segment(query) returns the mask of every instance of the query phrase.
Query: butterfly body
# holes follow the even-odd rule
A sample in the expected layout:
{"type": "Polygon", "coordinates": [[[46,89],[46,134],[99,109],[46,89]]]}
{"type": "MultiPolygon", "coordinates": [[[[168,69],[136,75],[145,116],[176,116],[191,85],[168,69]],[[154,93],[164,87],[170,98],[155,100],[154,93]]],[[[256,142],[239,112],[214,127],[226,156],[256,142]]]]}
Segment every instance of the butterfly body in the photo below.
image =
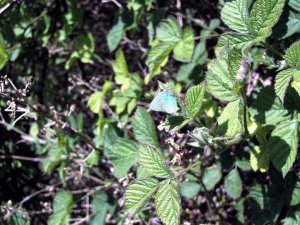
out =
{"type": "Polygon", "coordinates": [[[176,97],[170,94],[169,91],[165,90],[159,92],[150,104],[150,110],[161,112],[163,112],[171,114],[175,113],[179,110],[179,106],[178,108],[176,97]]]}

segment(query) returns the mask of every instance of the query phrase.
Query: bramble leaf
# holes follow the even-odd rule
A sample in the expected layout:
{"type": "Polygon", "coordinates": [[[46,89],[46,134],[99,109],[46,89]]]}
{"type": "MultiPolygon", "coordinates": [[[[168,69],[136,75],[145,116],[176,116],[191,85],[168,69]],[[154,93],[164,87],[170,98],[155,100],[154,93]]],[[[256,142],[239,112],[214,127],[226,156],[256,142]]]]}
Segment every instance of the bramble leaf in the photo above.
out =
{"type": "Polygon", "coordinates": [[[252,9],[250,13],[249,24],[249,29],[251,33],[255,36],[257,40],[262,40],[267,37],[271,35],[272,31],[272,27],[277,23],[282,12],[284,6],[285,0],[257,0],[254,4],[252,9]]]}
{"type": "Polygon", "coordinates": [[[152,178],[147,178],[149,179],[144,179],[136,180],[129,184],[129,185],[126,190],[125,195],[125,202],[126,212],[127,210],[132,217],[134,215],[145,206],[156,191],[159,185],[159,183],[156,179],[152,178]]]}
{"type": "Polygon", "coordinates": [[[154,147],[159,147],[159,143],[158,140],[155,126],[151,116],[149,112],[148,112],[143,108],[139,107],[136,111],[134,116],[132,120],[132,125],[135,136],[137,140],[141,143],[153,146],[154,147]]]}
{"type": "Polygon", "coordinates": [[[162,181],[156,193],[155,197],[155,201],[156,211],[158,216],[162,221],[164,224],[169,225],[180,225],[181,203],[179,189],[178,184],[175,180],[167,179],[163,181],[162,181]]]}
{"type": "Polygon", "coordinates": [[[300,70],[300,41],[298,41],[294,43],[287,49],[284,57],[287,61],[290,66],[295,69],[300,70]]]}
{"type": "Polygon", "coordinates": [[[248,24],[247,26],[248,20],[248,1],[246,0],[235,0],[230,2],[226,2],[225,6],[222,9],[221,14],[221,18],[226,25],[233,30],[243,33],[244,32],[248,32],[248,24]]]}
{"type": "Polygon", "coordinates": [[[212,166],[206,169],[203,175],[202,179],[203,183],[208,191],[213,190],[218,182],[221,180],[222,176],[221,169],[219,165],[215,166],[212,166]]]}
{"type": "Polygon", "coordinates": [[[238,170],[235,168],[233,169],[232,169],[230,173],[226,176],[225,181],[225,189],[227,194],[234,199],[236,199],[240,197],[242,192],[242,181],[239,174],[238,170]]]}
{"type": "Polygon", "coordinates": [[[179,41],[175,46],[173,51],[175,59],[182,62],[189,62],[191,61],[194,49],[194,34],[192,29],[190,28],[185,28],[182,35],[182,40],[179,41]]]}
{"type": "Polygon", "coordinates": [[[266,147],[266,149],[261,148],[258,146],[254,146],[253,150],[251,151],[250,158],[250,163],[253,170],[255,171],[259,170],[261,172],[265,172],[268,170],[269,166],[270,157],[269,155],[269,151],[266,147]]]}
{"type": "Polygon", "coordinates": [[[156,38],[162,42],[171,42],[175,43],[181,41],[181,39],[182,33],[181,28],[178,24],[175,18],[171,17],[169,17],[166,21],[161,23],[156,30],[156,38]]]}
{"type": "Polygon", "coordinates": [[[270,155],[273,163],[276,169],[281,172],[284,177],[292,166],[296,158],[298,142],[298,124],[297,117],[293,119],[284,121],[277,125],[271,134],[271,136],[268,142],[268,147],[270,150],[270,155]]]}
{"type": "Polygon", "coordinates": [[[196,117],[199,113],[204,99],[205,88],[205,84],[203,81],[201,84],[194,86],[190,88],[189,89],[186,94],[185,101],[186,108],[189,115],[192,118],[196,117]]]}
{"type": "Polygon", "coordinates": [[[115,176],[118,178],[122,178],[123,177],[127,174],[133,164],[134,165],[138,160],[137,154],[138,148],[138,144],[135,142],[126,138],[121,138],[123,139],[119,139],[117,143],[112,147],[110,154],[110,158],[112,162],[114,169],[115,176]]]}
{"type": "Polygon", "coordinates": [[[291,208],[288,212],[284,221],[284,224],[282,225],[293,225],[300,224],[300,206],[296,206],[298,207],[291,208]]]}
{"type": "Polygon", "coordinates": [[[161,178],[165,178],[170,177],[171,173],[165,160],[162,154],[156,149],[152,147],[145,145],[140,145],[138,151],[138,161],[141,167],[147,172],[154,176],[161,178]]]}
{"type": "Polygon", "coordinates": [[[296,71],[294,69],[290,68],[285,70],[284,70],[279,73],[276,75],[275,84],[275,91],[276,95],[280,98],[283,103],[284,101],[285,93],[287,89],[291,79],[296,71]]]}
{"type": "Polygon", "coordinates": [[[218,120],[219,127],[218,128],[219,131],[226,136],[230,137],[234,137],[236,133],[242,132],[243,127],[242,120],[242,107],[239,99],[232,102],[228,103],[229,104],[225,107],[218,120]]]}
{"type": "Polygon", "coordinates": [[[62,225],[69,224],[70,215],[73,204],[73,199],[72,195],[68,192],[63,190],[64,191],[59,191],[56,195],[54,199],[53,208],[53,213],[50,217],[48,221],[48,224],[51,225],[62,225]]]}
{"type": "Polygon", "coordinates": [[[221,35],[219,39],[217,44],[217,48],[223,49],[223,48],[227,49],[226,48],[230,49],[236,47],[234,48],[238,48],[244,50],[248,48],[252,45],[254,41],[254,37],[248,34],[234,33],[226,33],[222,35],[221,35]]]}

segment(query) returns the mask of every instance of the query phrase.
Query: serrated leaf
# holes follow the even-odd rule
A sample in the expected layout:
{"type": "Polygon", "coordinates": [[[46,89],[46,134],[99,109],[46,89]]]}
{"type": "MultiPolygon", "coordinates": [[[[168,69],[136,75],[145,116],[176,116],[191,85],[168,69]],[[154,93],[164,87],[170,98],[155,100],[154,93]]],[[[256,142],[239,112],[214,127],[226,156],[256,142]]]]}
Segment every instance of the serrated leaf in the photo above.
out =
{"type": "Polygon", "coordinates": [[[218,129],[220,133],[228,137],[234,137],[236,133],[242,132],[243,128],[242,117],[242,107],[239,99],[232,102],[231,102],[226,106],[218,119],[218,129]]]}
{"type": "Polygon", "coordinates": [[[252,45],[254,41],[254,37],[248,34],[232,33],[226,33],[222,35],[221,35],[219,39],[217,44],[217,48],[224,49],[239,48],[243,50],[247,49],[248,48],[252,45]]]}
{"type": "Polygon", "coordinates": [[[208,73],[206,77],[207,85],[207,87],[211,94],[215,96],[217,98],[224,101],[233,101],[237,99],[238,95],[232,92],[235,82],[229,74],[228,67],[226,61],[222,59],[220,59],[215,61],[210,64],[208,69],[209,69],[208,73]]]}
{"type": "Polygon", "coordinates": [[[233,48],[228,52],[228,56],[227,63],[229,69],[229,73],[231,80],[236,80],[237,78],[237,74],[241,66],[241,65],[243,58],[242,54],[241,49],[233,48]]]}
{"type": "Polygon", "coordinates": [[[158,150],[152,147],[145,145],[140,145],[138,151],[138,161],[141,167],[147,172],[154,176],[161,178],[166,178],[171,176],[171,173],[166,162],[164,157],[163,156],[158,150]]]}
{"type": "Polygon", "coordinates": [[[205,88],[205,84],[203,81],[201,84],[194,86],[190,88],[189,89],[186,94],[185,101],[185,105],[188,113],[191,118],[192,118],[196,117],[199,113],[204,99],[205,88]]]}
{"type": "Polygon", "coordinates": [[[272,87],[262,88],[261,90],[255,99],[252,105],[249,109],[249,111],[252,117],[258,122],[259,122],[264,125],[276,125],[280,122],[289,118],[288,116],[288,112],[282,104],[280,100],[276,95],[273,88],[272,87]]]}
{"type": "Polygon", "coordinates": [[[295,70],[291,68],[284,70],[280,72],[276,75],[275,84],[275,91],[276,95],[280,98],[283,103],[284,101],[285,93],[289,84],[291,79],[293,76],[295,72],[295,70]]]}
{"type": "Polygon", "coordinates": [[[50,217],[48,221],[48,225],[64,225],[69,224],[70,215],[73,204],[73,198],[71,194],[69,192],[62,190],[57,193],[54,199],[53,208],[53,213],[50,217]]]}
{"type": "Polygon", "coordinates": [[[236,199],[240,197],[242,192],[242,181],[239,174],[238,170],[235,168],[233,169],[232,169],[230,173],[226,176],[224,186],[225,184],[225,190],[228,195],[234,199],[236,199]]]}
{"type": "Polygon", "coordinates": [[[193,54],[194,48],[194,34],[192,29],[190,28],[185,28],[182,35],[182,40],[178,41],[173,50],[174,56],[175,59],[182,62],[190,62],[193,54]]]}
{"type": "Polygon", "coordinates": [[[226,3],[221,12],[221,18],[226,25],[233,30],[240,32],[248,32],[247,24],[248,22],[248,0],[235,0],[230,2],[226,2],[226,3]]]}
{"type": "Polygon", "coordinates": [[[287,49],[284,57],[287,61],[290,66],[295,69],[300,70],[300,41],[298,41],[294,43],[287,49]]]}
{"type": "Polygon", "coordinates": [[[249,23],[249,29],[252,34],[256,37],[259,37],[260,40],[266,38],[271,35],[272,31],[272,27],[277,23],[282,12],[284,6],[285,0],[257,0],[254,4],[250,14],[249,23]]]}
{"type": "Polygon", "coordinates": [[[206,169],[203,175],[202,179],[203,183],[208,191],[213,190],[218,182],[221,180],[222,176],[221,169],[219,165],[215,166],[212,166],[206,169]]]}
{"type": "Polygon", "coordinates": [[[159,147],[159,144],[155,127],[154,123],[151,116],[149,112],[148,112],[143,108],[139,107],[136,111],[134,116],[132,120],[132,125],[135,136],[137,140],[141,143],[149,145],[156,147],[159,147]]]}
{"type": "Polygon", "coordinates": [[[269,150],[267,149],[263,149],[258,146],[255,146],[251,152],[250,155],[250,163],[253,170],[255,171],[259,170],[261,172],[265,172],[268,170],[269,166],[270,157],[269,154],[269,150]]]}
{"type": "Polygon", "coordinates": [[[172,43],[166,42],[168,43],[161,42],[151,49],[147,57],[146,63],[149,68],[150,72],[149,70],[150,77],[152,77],[160,73],[160,69],[166,64],[169,56],[175,45],[176,44],[172,43]]]}
{"type": "Polygon", "coordinates": [[[284,177],[292,166],[296,158],[298,142],[298,122],[297,117],[293,119],[284,121],[277,125],[271,134],[271,136],[268,142],[268,147],[271,151],[270,150],[270,155],[273,163],[276,169],[281,172],[284,177]]]}
{"type": "Polygon", "coordinates": [[[200,191],[201,187],[197,182],[193,181],[188,181],[181,184],[180,191],[182,196],[186,198],[191,199],[197,196],[198,192],[200,191]]]}
{"type": "Polygon", "coordinates": [[[275,195],[274,196],[270,194],[270,190],[267,186],[263,185],[256,185],[252,187],[251,186],[250,192],[248,196],[248,200],[249,202],[251,223],[255,225],[270,224],[275,224],[277,218],[278,218],[282,205],[281,196],[275,195]]]}
{"type": "Polygon", "coordinates": [[[190,120],[190,118],[188,118],[181,116],[174,116],[172,115],[167,117],[163,125],[163,126],[167,131],[174,132],[179,130],[187,124],[190,120]]]}
{"type": "Polygon", "coordinates": [[[293,208],[292,208],[289,210],[285,218],[284,223],[283,225],[295,225],[300,224],[300,206],[297,207],[293,208]]]}
{"type": "Polygon", "coordinates": [[[90,97],[88,101],[88,105],[90,109],[92,112],[97,114],[102,110],[102,106],[103,94],[102,92],[97,92],[93,93],[90,97]]]}
{"type": "Polygon", "coordinates": [[[121,138],[123,139],[119,139],[117,143],[112,147],[110,154],[110,158],[112,162],[114,169],[115,176],[118,178],[121,178],[125,176],[133,165],[138,161],[137,153],[138,151],[138,144],[135,142],[126,138],[121,138]]]}
{"type": "Polygon", "coordinates": [[[178,184],[175,180],[165,179],[167,180],[162,181],[156,193],[155,197],[155,201],[156,211],[158,216],[162,221],[165,225],[180,225],[181,203],[179,191],[178,184]]]}
{"type": "Polygon", "coordinates": [[[171,17],[170,17],[164,22],[162,22],[156,30],[156,38],[162,42],[176,42],[180,41],[182,36],[182,32],[180,27],[177,22],[175,18],[171,17]]]}
{"type": "Polygon", "coordinates": [[[128,75],[128,72],[129,74],[127,63],[123,52],[120,48],[116,53],[116,59],[113,63],[112,65],[114,73],[115,73],[115,80],[118,85],[123,84],[125,79],[128,75]]]}
{"type": "Polygon", "coordinates": [[[159,183],[156,179],[152,178],[147,178],[149,179],[142,179],[133,181],[127,188],[125,194],[125,206],[128,213],[132,216],[134,215],[145,206],[156,191],[158,187],[159,183]]]}

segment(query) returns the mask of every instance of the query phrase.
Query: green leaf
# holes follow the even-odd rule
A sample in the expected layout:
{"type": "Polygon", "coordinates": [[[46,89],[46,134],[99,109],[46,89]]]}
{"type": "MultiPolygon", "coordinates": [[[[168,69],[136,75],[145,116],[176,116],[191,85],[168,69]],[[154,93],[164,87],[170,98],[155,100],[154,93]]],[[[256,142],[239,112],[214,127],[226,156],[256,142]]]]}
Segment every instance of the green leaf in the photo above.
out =
{"type": "Polygon", "coordinates": [[[182,196],[188,198],[188,199],[192,199],[192,198],[196,197],[201,188],[199,184],[197,182],[193,181],[188,181],[181,184],[180,191],[182,196]]]}
{"type": "Polygon", "coordinates": [[[152,77],[160,73],[160,70],[167,62],[169,55],[173,49],[175,45],[174,43],[167,43],[161,42],[151,49],[147,57],[146,64],[149,68],[150,72],[149,73],[150,77],[152,77]]]}
{"type": "Polygon", "coordinates": [[[253,170],[255,171],[259,170],[261,172],[265,172],[268,170],[269,166],[270,158],[269,154],[270,154],[268,149],[264,149],[259,147],[260,146],[255,146],[251,152],[250,157],[250,163],[253,170]]]}
{"type": "Polygon", "coordinates": [[[279,73],[276,75],[275,84],[275,91],[276,95],[280,98],[283,103],[284,101],[285,93],[287,89],[291,79],[293,76],[295,72],[295,70],[291,68],[284,70],[279,73]]]}
{"type": "Polygon", "coordinates": [[[232,169],[230,173],[226,176],[224,186],[225,184],[225,190],[228,195],[234,199],[238,199],[241,195],[242,191],[242,181],[239,174],[238,170],[235,168],[233,169],[232,169]]]}
{"type": "Polygon", "coordinates": [[[243,128],[242,117],[243,112],[242,110],[242,106],[239,99],[232,102],[231,102],[226,106],[218,119],[218,125],[219,125],[218,129],[220,133],[228,137],[234,137],[236,133],[242,132],[243,128]]]}
{"type": "Polygon", "coordinates": [[[287,61],[290,66],[295,69],[300,70],[300,41],[298,41],[294,43],[287,49],[284,57],[287,61]]]}
{"type": "Polygon", "coordinates": [[[0,44],[0,70],[5,66],[9,58],[8,54],[7,53],[3,44],[0,44]]]}
{"type": "Polygon", "coordinates": [[[258,37],[260,41],[269,36],[270,36],[272,32],[272,28],[277,22],[278,21],[281,14],[284,6],[285,0],[257,0],[254,4],[250,14],[249,23],[249,29],[252,34],[257,38],[258,37]]]}
{"type": "Polygon", "coordinates": [[[146,205],[149,201],[156,191],[159,185],[159,183],[156,179],[152,178],[147,178],[149,179],[142,179],[133,181],[127,188],[125,194],[125,205],[126,209],[132,217],[134,215],[146,205]]]}
{"type": "Polygon", "coordinates": [[[283,225],[295,225],[300,224],[300,206],[297,207],[293,208],[292,208],[289,210],[285,218],[284,223],[283,225]]]}
{"type": "Polygon", "coordinates": [[[165,159],[161,153],[156,149],[146,145],[140,145],[138,151],[138,161],[141,167],[147,172],[154,176],[161,178],[166,178],[171,176],[171,173],[165,160],[165,159]]]}
{"type": "Polygon", "coordinates": [[[191,118],[195,118],[199,113],[203,102],[205,90],[205,84],[203,81],[202,83],[196,86],[190,87],[186,94],[185,101],[186,108],[188,113],[191,118]]]}
{"type": "Polygon", "coordinates": [[[204,148],[206,146],[210,146],[213,142],[213,137],[210,130],[208,128],[204,127],[196,127],[190,134],[190,135],[196,142],[196,146],[201,147],[199,148],[204,148]]]}
{"type": "Polygon", "coordinates": [[[85,159],[88,164],[91,165],[97,166],[99,162],[99,152],[98,152],[95,150],[93,150],[87,157],[86,159],[85,159]]]}
{"type": "Polygon", "coordinates": [[[128,72],[129,74],[127,63],[123,52],[120,48],[116,53],[116,60],[114,61],[112,65],[114,73],[115,73],[115,80],[118,85],[123,84],[124,80],[128,75],[128,72]]]}
{"type": "Polygon", "coordinates": [[[117,143],[115,144],[111,150],[110,154],[110,158],[112,162],[114,169],[115,176],[118,178],[121,178],[125,176],[133,165],[138,161],[137,155],[138,149],[138,144],[135,142],[126,138],[121,138],[123,139],[119,139],[117,143]]]}
{"type": "Polygon", "coordinates": [[[239,48],[243,50],[247,49],[248,48],[253,45],[254,40],[253,36],[249,35],[250,34],[231,33],[226,33],[222,35],[221,35],[219,39],[217,44],[217,48],[221,49],[226,48],[230,49],[233,48],[239,48]]]}
{"type": "Polygon", "coordinates": [[[73,204],[73,198],[71,194],[69,192],[62,190],[57,193],[54,199],[53,208],[53,213],[50,217],[48,221],[48,225],[64,225],[69,224],[70,215],[73,204]]]}
{"type": "Polygon", "coordinates": [[[229,69],[228,69],[229,71],[230,79],[234,81],[238,78],[238,72],[241,66],[243,58],[242,54],[241,49],[233,48],[228,53],[227,65],[229,69]]]}
{"type": "Polygon", "coordinates": [[[276,221],[279,215],[282,205],[281,196],[275,195],[271,195],[271,191],[264,185],[256,185],[252,187],[251,186],[250,192],[248,196],[248,198],[250,209],[250,215],[252,225],[272,224],[276,224],[276,221]]]}
{"type": "Polygon", "coordinates": [[[248,4],[248,0],[235,0],[230,2],[226,2],[226,3],[221,12],[221,18],[226,25],[233,30],[243,33],[244,32],[248,32],[248,4]]]}
{"type": "Polygon", "coordinates": [[[249,109],[249,111],[252,117],[258,122],[264,125],[275,125],[284,120],[288,119],[288,112],[282,104],[280,100],[276,95],[273,88],[272,87],[262,88],[261,90],[255,98],[255,99],[252,105],[249,109]]]}
{"type": "Polygon", "coordinates": [[[203,175],[202,179],[203,183],[208,191],[213,190],[218,182],[221,180],[222,176],[221,170],[220,166],[216,165],[218,166],[212,166],[206,169],[203,175]]]}
{"type": "Polygon", "coordinates": [[[175,180],[167,179],[163,181],[162,181],[156,193],[155,197],[155,201],[156,211],[158,216],[162,221],[164,224],[169,225],[179,225],[180,223],[181,205],[181,201],[179,191],[178,184],[175,180]]]}
{"type": "Polygon", "coordinates": [[[175,46],[173,51],[175,59],[182,62],[190,62],[193,54],[194,48],[194,34],[192,29],[190,28],[185,28],[182,35],[182,40],[178,42],[175,46]]]}
{"type": "Polygon", "coordinates": [[[158,140],[156,131],[154,123],[151,116],[149,112],[148,112],[143,108],[139,107],[136,111],[134,116],[132,120],[132,125],[135,136],[137,140],[141,143],[153,146],[154,147],[158,147],[160,146],[158,140]]]}
{"type": "Polygon", "coordinates": [[[217,98],[224,101],[233,101],[237,99],[238,95],[235,93],[233,93],[234,83],[235,85],[235,80],[233,80],[229,73],[227,63],[226,61],[222,59],[218,59],[218,60],[211,63],[208,68],[208,73],[206,77],[207,85],[207,87],[210,93],[217,98]]]}
{"type": "Polygon", "coordinates": [[[90,223],[90,225],[105,225],[105,220],[107,211],[109,206],[107,202],[108,201],[108,197],[106,193],[102,191],[99,191],[94,195],[92,203],[92,211],[94,215],[90,223]]]}
{"type": "Polygon", "coordinates": [[[88,105],[90,109],[93,113],[100,114],[98,113],[102,110],[102,106],[103,94],[102,92],[96,92],[94,93],[90,96],[90,97],[88,101],[88,105]]]}
{"type": "Polygon", "coordinates": [[[268,148],[271,148],[270,155],[273,163],[276,169],[281,172],[284,177],[292,166],[296,158],[298,143],[298,124],[297,117],[293,119],[284,121],[277,125],[271,134],[271,136],[268,142],[268,148]]]}
{"type": "Polygon", "coordinates": [[[30,219],[27,213],[27,212],[22,209],[18,209],[17,211],[13,213],[9,219],[8,224],[9,225],[30,225],[30,219]]]}
{"type": "Polygon", "coordinates": [[[156,30],[156,38],[162,42],[177,42],[181,41],[182,33],[181,29],[177,22],[175,18],[171,17],[170,17],[164,22],[162,22],[156,30]]]}
{"type": "Polygon", "coordinates": [[[163,126],[166,130],[171,132],[175,132],[179,130],[187,124],[190,120],[190,118],[188,118],[181,116],[174,116],[172,115],[167,117],[163,125],[163,126]]]}

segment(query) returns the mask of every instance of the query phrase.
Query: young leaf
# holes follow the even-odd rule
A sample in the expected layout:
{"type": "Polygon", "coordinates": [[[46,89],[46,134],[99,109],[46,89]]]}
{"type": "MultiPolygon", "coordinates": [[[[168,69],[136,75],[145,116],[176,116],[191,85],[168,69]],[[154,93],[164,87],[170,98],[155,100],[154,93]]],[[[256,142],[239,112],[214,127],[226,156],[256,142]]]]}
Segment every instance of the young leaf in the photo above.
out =
{"type": "Polygon", "coordinates": [[[280,98],[283,103],[284,101],[285,93],[290,82],[290,81],[293,76],[295,72],[295,70],[291,68],[284,70],[279,73],[276,75],[275,84],[275,89],[276,95],[280,98]]]}
{"type": "Polygon", "coordinates": [[[290,66],[295,69],[300,70],[300,41],[298,41],[294,43],[287,49],[284,57],[287,61],[290,66]]]}
{"type": "Polygon", "coordinates": [[[132,216],[136,214],[141,208],[145,206],[145,205],[155,193],[158,187],[159,183],[156,179],[152,178],[147,178],[149,179],[144,179],[136,180],[131,183],[126,190],[125,195],[125,206],[128,213],[132,216]]]}
{"type": "Polygon", "coordinates": [[[217,46],[217,47],[221,49],[226,48],[230,49],[233,48],[239,48],[243,50],[247,49],[248,48],[252,45],[254,40],[253,36],[249,35],[250,34],[231,33],[226,33],[222,35],[221,35],[218,41],[217,46]]]}
{"type": "Polygon", "coordinates": [[[0,70],[5,66],[8,60],[8,58],[9,58],[4,46],[1,42],[0,44],[0,70]]]}
{"type": "Polygon", "coordinates": [[[115,73],[115,79],[117,84],[123,84],[123,83],[125,79],[128,75],[128,72],[129,74],[127,63],[123,52],[120,48],[116,53],[116,60],[114,61],[112,65],[114,73],[115,73]]]}
{"type": "Polygon", "coordinates": [[[241,132],[243,128],[242,117],[242,107],[239,99],[232,102],[231,102],[225,107],[218,120],[219,127],[218,128],[219,131],[226,136],[230,137],[234,137],[237,133],[241,132]]]}
{"type": "Polygon", "coordinates": [[[271,151],[270,150],[270,155],[273,163],[276,169],[281,172],[284,177],[292,166],[296,158],[298,143],[298,121],[296,117],[294,119],[281,122],[278,126],[275,127],[268,142],[268,147],[271,151]]]}
{"type": "Polygon", "coordinates": [[[182,35],[182,40],[179,41],[175,46],[173,51],[175,59],[182,62],[190,62],[193,54],[194,48],[194,34],[192,29],[190,28],[185,28],[182,35]]]}
{"type": "Polygon", "coordinates": [[[221,180],[222,176],[221,169],[219,165],[215,166],[212,166],[206,169],[203,175],[202,179],[203,183],[208,191],[213,190],[217,183],[221,180]]]}
{"type": "Polygon", "coordinates": [[[250,157],[250,163],[253,170],[255,171],[259,170],[261,172],[265,172],[268,170],[269,166],[270,157],[269,155],[269,151],[267,148],[265,149],[260,148],[259,146],[255,146],[251,152],[250,157]]]}
{"type": "Polygon", "coordinates": [[[162,221],[164,224],[169,225],[180,225],[181,203],[179,191],[178,184],[175,180],[167,179],[163,181],[162,181],[156,193],[155,197],[155,201],[156,211],[158,216],[162,221]]]}
{"type": "Polygon", "coordinates": [[[156,38],[162,42],[177,42],[181,41],[182,33],[181,29],[177,22],[175,18],[171,17],[170,17],[164,22],[162,22],[156,30],[156,38]]]}
{"type": "Polygon", "coordinates": [[[53,208],[53,213],[50,217],[48,221],[48,225],[62,225],[69,224],[70,215],[73,204],[73,198],[71,194],[69,192],[62,190],[57,193],[54,199],[53,208]]]}
{"type": "Polygon", "coordinates": [[[154,176],[161,178],[165,178],[170,177],[171,174],[167,164],[164,158],[160,152],[156,149],[146,145],[140,145],[138,151],[138,161],[144,170],[154,176]]]}
{"type": "Polygon", "coordinates": [[[138,159],[137,154],[138,148],[138,144],[135,142],[126,138],[121,138],[123,139],[119,139],[117,143],[115,144],[111,150],[110,154],[110,158],[112,162],[115,172],[114,170],[115,175],[117,178],[121,178],[125,176],[130,169],[133,164],[137,163],[138,159]]]}
{"type": "Polygon", "coordinates": [[[286,0],[257,0],[254,4],[250,14],[249,23],[249,27],[250,31],[259,41],[264,39],[271,35],[272,31],[272,27],[277,23],[282,12],[285,1],[286,0]]]}
{"type": "Polygon", "coordinates": [[[222,59],[218,59],[220,60],[215,61],[210,64],[208,69],[209,69],[208,73],[206,77],[207,83],[207,87],[211,94],[213,95],[217,98],[224,101],[233,101],[237,99],[238,95],[232,92],[235,82],[235,80],[230,77],[228,70],[227,62],[222,59]]]}
{"type": "Polygon", "coordinates": [[[243,33],[244,32],[248,32],[248,26],[247,28],[248,18],[248,0],[235,0],[230,2],[226,2],[226,3],[221,12],[221,18],[226,25],[233,30],[243,33]]]}
{"type": "Polygon", "coordinates": [[[234,199],[236,199],[240,197],[242,192],[242,181],[239,174],[238,170],[235,168],[226,176],[225,181],[225,189],[227,194],[234,199]]]}
{"type": "Polygon", "coordinates": [[[90,97],[88,101],[88,105],[90,109],[93,113],[100,114],[98,113],[102,110],[102,106],[103,94],[102,92],[96,92],[94,93],[90,96],[90,97]]]}
{"type": "Polygon", "coordinates": [[[199,113],[201,108],[204,97],[205,89],[205,84],[203,81],[201,84],[194,86],[190,88],[189,89],[186,94],[185,101],[186,108],[189,115],[192,118],[196,117],[199,113]]]}
{"type": "Polygon", "coordinates": [[[132,125],[135,136],[137,140],[141,143],[153,146],[154,147],[159,147],[159,144],[155,127],[154,123],[151,116],[149,112],[148,112],[143,108],[139,107],[136,111],[136,112],[132,120],[132,125]]]}

